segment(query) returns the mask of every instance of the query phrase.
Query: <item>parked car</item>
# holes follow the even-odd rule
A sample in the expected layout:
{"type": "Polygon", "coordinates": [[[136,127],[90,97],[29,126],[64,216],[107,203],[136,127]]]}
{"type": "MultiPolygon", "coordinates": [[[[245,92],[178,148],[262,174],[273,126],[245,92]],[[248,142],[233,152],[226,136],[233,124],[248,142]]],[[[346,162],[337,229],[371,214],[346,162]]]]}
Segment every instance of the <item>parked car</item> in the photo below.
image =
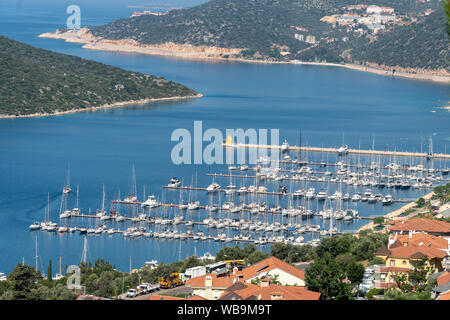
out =
{"type": "Polygon", "coordinates": [[[137,290],[135,289],[129,289],[126,295],[126,297],[131,298],[133,298],[137,296],[137,290]]]}

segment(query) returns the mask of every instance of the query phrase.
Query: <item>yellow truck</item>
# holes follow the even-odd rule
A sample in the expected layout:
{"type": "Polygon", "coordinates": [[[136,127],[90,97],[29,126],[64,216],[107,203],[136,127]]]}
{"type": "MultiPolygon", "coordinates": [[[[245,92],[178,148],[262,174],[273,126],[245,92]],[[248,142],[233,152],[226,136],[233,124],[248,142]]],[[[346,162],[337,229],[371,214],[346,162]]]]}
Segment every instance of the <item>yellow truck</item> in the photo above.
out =
{"type": "Polygon", "coordinates": [[[182,280],[180,278],[180,274],[178,273],[171,273],[170,275],[164,276],[161,279],[159,283],[160,287],[160,288],[167,289],[176,287],[181,286],[184,284],[182,280]]]}

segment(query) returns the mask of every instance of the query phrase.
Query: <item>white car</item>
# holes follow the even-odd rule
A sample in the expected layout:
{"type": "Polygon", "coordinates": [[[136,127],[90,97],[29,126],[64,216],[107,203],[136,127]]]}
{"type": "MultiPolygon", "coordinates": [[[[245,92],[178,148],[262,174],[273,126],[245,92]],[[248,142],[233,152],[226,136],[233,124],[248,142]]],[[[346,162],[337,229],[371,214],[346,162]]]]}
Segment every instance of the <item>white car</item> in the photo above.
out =
{"type": "Polygon", "coordinates": [[[131,298],[133,298],[137,296],[137,290],[135,289],[129,289],[126,295],[126,297],[131,298]]]}

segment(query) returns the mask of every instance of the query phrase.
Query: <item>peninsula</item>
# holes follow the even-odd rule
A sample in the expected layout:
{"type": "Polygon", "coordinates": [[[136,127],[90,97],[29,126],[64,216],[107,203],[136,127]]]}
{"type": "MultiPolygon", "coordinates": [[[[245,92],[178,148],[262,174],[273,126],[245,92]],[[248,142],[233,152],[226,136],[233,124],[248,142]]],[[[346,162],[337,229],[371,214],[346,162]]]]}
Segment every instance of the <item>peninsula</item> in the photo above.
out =
{"type": "Polygon", "coordinates": [[[77,57],[56,53],[46,50],[40,49],[0,36],[0,109],[0,118],[30,117],[55,115],[123,106],[133,104],[142,104],[154,101],[170,100],[200,97],[199,93],[180,84],[156,76],[133,72],[77,57]]]}
{"type": "Polygon", "coordinates": [[[161,55],[190,59],[255,62],[260,63],[294,63],[336,66],[385,75],[445,82],[449,82],[450,74],[447,61],[448,39],[445,23],[445,14],[439,0],[413,5],[407,0],[365,2],[361,0],[320,2],[282,0],[278,1],[258,0],[250,1],[228,0],[212,0],[204,4],[191,8],[172,10],[162,15],[137,15],[100,26],[90,26],[76,31],[60,29],[53,33],[44,33],[41,37],[61,39],[71,42],[83,43],[86,49],[161,55]]]}

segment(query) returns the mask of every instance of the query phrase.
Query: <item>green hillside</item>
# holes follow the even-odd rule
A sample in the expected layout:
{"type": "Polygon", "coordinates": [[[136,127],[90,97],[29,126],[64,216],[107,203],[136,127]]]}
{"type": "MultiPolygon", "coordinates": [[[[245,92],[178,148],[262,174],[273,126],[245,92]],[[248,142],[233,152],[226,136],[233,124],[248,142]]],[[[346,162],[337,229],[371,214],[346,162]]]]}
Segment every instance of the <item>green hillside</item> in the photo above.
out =
{"type": "Polygon", "coordinates": [[[349,49],[354,49],[352,53],[355,59],[369,59],[387,64],[398,63],[405,67],[413,66],[417,67],[440,68],[444,66],[443,52],[444,42],[448,40],[444,29],[439,27],[441,20],[433,19],[443,9],[439,0],[432,0],[424,3],[414,0],[375,0],[368,2],[359,0],[213,0],[199,6],[171,11],[167,15],[157,16],[147,15],[119,20],[106,25],[89,28],[94,36],[112,40],[133,39],[142,44],[158,44],[170,42],[184,44],[243,49],[242,53],[231,57],[240,58],[285,61],[296,59],[310,61],[344,62],[342,53],[349,49]],[[397,16],[404,21],[418,21],[405,26],[387,25],[387,32],[378,36],[377,40],[368,46],[369,41],[373,41],[367,31],[362,37],[340,25],[335,26],[319,20],[325,16],[346,14],[346,6],[356,4],[387,6],[393,7],[397,16]],[[315,37],[317,43],[313,45],[295,38],[296,33],[315,37]],[[423,14],[428,8],[436,11],[430,17],[423,14]],[[395,43],[388,55],[389,42],[395,43]],[[414,54],[404,54],[411,49],[414,54]],[[435,47],[438,52],[431,52],[435,47]]]}
{"type": "Polygon", "coordinates": [[[158,98],[197,95],[195,91],[184,86],[158,77],[124,70],[92,61],[40,49],[0,36],[0,115],[24,115],[38,113],[48,113],[100,106],[106,104],[151,98],[158,98]]]}

